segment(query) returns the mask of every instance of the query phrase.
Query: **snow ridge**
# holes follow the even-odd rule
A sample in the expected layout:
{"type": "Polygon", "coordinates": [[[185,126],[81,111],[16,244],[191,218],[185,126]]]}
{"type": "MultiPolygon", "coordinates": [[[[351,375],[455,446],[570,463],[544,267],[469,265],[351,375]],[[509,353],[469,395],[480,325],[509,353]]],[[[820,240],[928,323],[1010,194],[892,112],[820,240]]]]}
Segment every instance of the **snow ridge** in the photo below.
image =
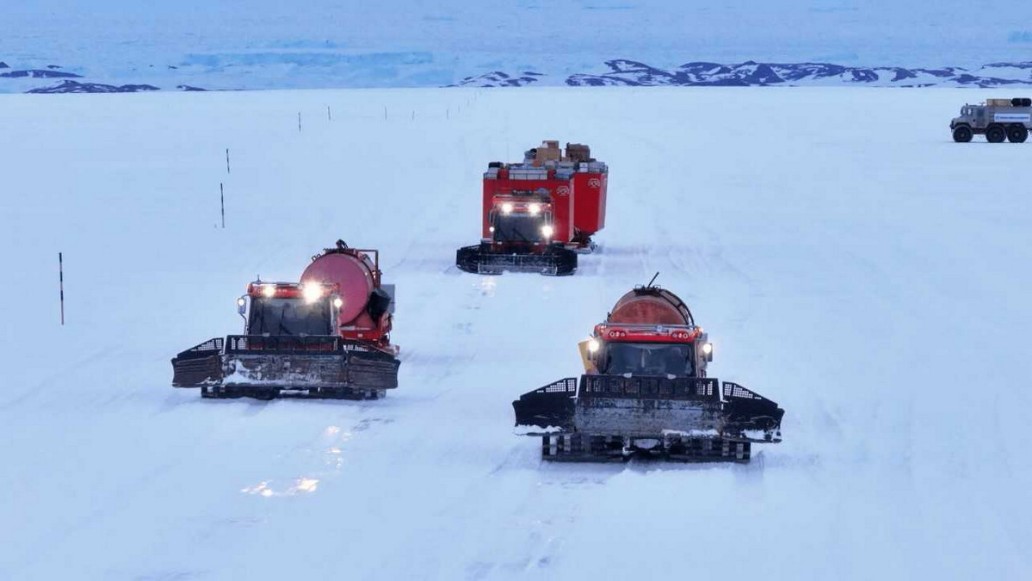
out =
{"type": "MultiPolygon", "coordinates": [[[[466,76],[448,87],[605,86],[829,86],[960,87],[993,88],[1009,86],[1032,86],[1032,61],[990,63],[973,70],[957,67],[925,68],[909,68],[894,66],[862,67],[819,62],[779,63],[748,61],[730,64],[702,61],[694,61],[667,69],[628,59],[606,60],[598,71],[553,74],[524,68],[515,72],[500,70],[466,76]]],[[[199,83],[224,89],[295,88],[289,80],[277,79],[277,73],[262,62],[247,63],[244,67],[251,67],[250,81],[235,81],[225,76],[225,70],[218,67],[203,73],[187,73],[170,64],[161,74],[172,76],[118,79],[92,78],[78,67],[78,73],[64,71],[59,67],[17,69],[0,62],[0,92],[56,93],[111,92],[130,92],[159,90],[163,80],[168,80],[168,87],[180,90],[203,90],[199,83]],[[36,79],[66,79],[56,85],[36,86],[31,82],[36,79]],[[184,75],[196,80],[184,83],[184,75]]],[[[371,82],[361,76],[346,79],[326,74],[326,65],[313,62],[302,65],[316,78],[333,79],[307,82],[303,88],[324,88],[344,86],[365,87],[371,82]]],[[[417,75],[392,86],[438,87],[443,79],[434,75],[422,77],[417,75]]],[[[427,63],[418,60],[391,64],[414,73],[427,63]]]]}
{"type": "Polygon", "coordinates": [[[115,85],[99,83],[88,83],[66,80],[55,86],[38,88],[27,91],[27,93],[36,94],[77,93],[131,93],[147,91],[156,91],[160,88],[150,85],[140,84],[115,85]]]}
{"type": "MultiPolygon", "coordinates": [[[[617,59],[604,62],[607,71],[599,73],[578,73],[566,77],[561,83],[570,86],[808,86],[853,85],[915,87],[943,86],[988,88],[1015,85],[1032,86],[1032,62],[1008,63],[992,63],[972,72],[958,67],[944,67],[935,69],[894,67],[856,67],[825,63],[763,63],[751,61],[734,64],[724,64],[712,62],[690,62],[673,69],[657,68],[642,62],[626,59],[617,59]]],[[[505,73],[496,71],[487,75],[465,78],[458,86],[498,87],[496,79],[505,73]]],[[[521,84],[519,76],[507,75],[508,86],[525,86],[532,83],[545,85],[556,84],[538,75],[521,84]]],[[[531,73],[524,72],[524,78],[531,73]]]]}

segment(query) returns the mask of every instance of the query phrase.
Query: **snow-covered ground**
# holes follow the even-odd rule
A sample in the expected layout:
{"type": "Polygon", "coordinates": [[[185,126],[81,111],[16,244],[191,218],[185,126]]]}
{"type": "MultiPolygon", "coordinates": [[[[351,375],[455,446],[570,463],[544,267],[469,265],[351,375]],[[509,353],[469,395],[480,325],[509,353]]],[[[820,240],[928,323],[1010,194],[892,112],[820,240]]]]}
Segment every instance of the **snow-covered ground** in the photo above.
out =
{"type": "Polygon", "coordinates": [[[946,124],[964,102],[998,95],[979,91],[692,89],[475,90],[455,89],[36,97],[0,96],[0,241],[3,377],[0,402],[0,578],[223,579],[227,578],[462,579],[548,578],[1019,579],[1032,576],[1026,544],[1032,529],[1032,465],[1027,459],[1030,302],[1032,205],[1026,182],[1032,145],[953,144],[946,124]],[[717,345],[712,375],[747,385],[786,408],[783,444],[760,447],[750,465],[551,465],[540,462],[537,440],[512,435],[512,398],[580,369],[575,345],[621,294],[658,271],[661,283],[684,297],[717,345]],[[296,280],[310,256],[337,239],[381,249],[385,279],[398,285],[395,342],[402,346],[401,387],[379,402],[212,401],[170,386],[172,355],[210,337],[241,329],[233,302],[252,278],[296,280]],[[472,276],[454,270],[454,249],[478,239],[480,175],[489,160],[514,159],[544,137],[587,143],[611,168],[609,213],[600,254],[583,257],[577,276],[558,279],[534,275],[472,276]],[[64,252],[67,325],[58,325],[57,252],[64,252]],[[219,182],[226,188],[226,229],[219,228],[219,182]]]}
{"type": "MultiPolygon", "coordinates": [[[[182,0],[159,2],[132,0],[7,0],[0,9],[0,60],[16,70],[33,69],[48,72],[47,65],[61,66],[60,71],[83,75],[84,81],[118,85],[146,83],[171,91],[180,85],[227,89],[441,86],[494,71],[518,75],[527,70],[543,74],[540,84],[561,84],[571,75],[609,73],[604,61],[625,58],[668,70],[696,60],[729,64],[752,60],[776,63],[826,62],[860,67],[964,67],[976,75],[1008,75],[1008,71],[978,70],[989,63],[1028,61],[1032,38],[1032,3],[1013,0],[908,2],[893,0],[725,0],[718,2],[677,2],[669,0],[477,0],[387,0],[373,3],[356,0],[182,0]]],[[[61,80],[0,78],[0,93],[57,85],[61,80]]],[[[1027,69],[1017,76],[1028,82],[1027,69]]]]}

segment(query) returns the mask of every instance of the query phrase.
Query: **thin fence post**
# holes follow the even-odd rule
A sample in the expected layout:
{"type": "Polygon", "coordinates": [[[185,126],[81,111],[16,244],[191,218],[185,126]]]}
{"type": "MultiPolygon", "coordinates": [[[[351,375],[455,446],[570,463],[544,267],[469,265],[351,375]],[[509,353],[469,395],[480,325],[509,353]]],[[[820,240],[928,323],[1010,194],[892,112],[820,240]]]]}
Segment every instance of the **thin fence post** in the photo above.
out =
{"type": "Polygon", "coordinates": [[[328,121],[332,121],[332,114],[330,106],[327,106],[327,111],[328,121]]]}
{"type": "Polygon", "coordinates": [[[224,195],[224,185],[220,181],[220,197],[221,219],[221,226],[224,230],[225,226],[225,218],[224,195]]]}
{"type": "Polygon", "coordinates": [[[300,134],[302,131],[302,123],[301,112],[298,112],[298,128],[300,134]]]}
{"type": "Polygon", "coordinates": [[[61,325],[64,327],[65,323],[64,290],[63,289],[63,253],[59,251],[59,278],[60,300],[60,315],[61,325]]]}

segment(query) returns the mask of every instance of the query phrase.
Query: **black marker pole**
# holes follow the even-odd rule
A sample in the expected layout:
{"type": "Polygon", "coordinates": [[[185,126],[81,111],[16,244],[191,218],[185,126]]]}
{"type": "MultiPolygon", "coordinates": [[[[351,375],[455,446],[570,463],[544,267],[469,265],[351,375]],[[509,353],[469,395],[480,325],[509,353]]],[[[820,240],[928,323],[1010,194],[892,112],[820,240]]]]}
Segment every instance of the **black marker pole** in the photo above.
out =
{"type": "Polygon", "coordinates": [[[59,277],[60,299],[60,310],[61,324],[63,327],[65,323],[64,302],[63,277],[63,253],[59,251],[59,277]]]}

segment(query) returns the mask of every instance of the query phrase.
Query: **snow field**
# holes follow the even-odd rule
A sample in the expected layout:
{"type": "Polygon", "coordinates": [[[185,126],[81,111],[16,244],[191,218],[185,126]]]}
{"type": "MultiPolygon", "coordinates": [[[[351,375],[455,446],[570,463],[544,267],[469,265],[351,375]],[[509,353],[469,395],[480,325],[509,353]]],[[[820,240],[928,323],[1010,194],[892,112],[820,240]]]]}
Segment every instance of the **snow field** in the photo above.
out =
{"type": "Polygon", "coordinates": [[[946,126],[962,105],[1000,92],[815,89],[386,90],[41,97],[0,96],[0,180],[4,387],[0,392],[0,577],[188,579],[301,576],[359,579],[660,578],[676,575],[783,578],[1023,578],[1032,570],[1022,546],[1032,527],[1032,512],[1024,502],[1032,474],[1023,454],[1031,354],[1027,343],[1031,205],[1024,182],[1030,145],[953,144],[946,126]],[[580,373],[576,345],[622,293],[660,271],[658,282],[684,297],[717,346],[711,373],[754,389],[786,408],[783,444],[756,447],[751,465],[552,465],[540,463],[537,439],[512,436],[511,399],[552,380],[580,373]],[[311,256],[337,239],[380,250],[384,278],[399,289],[394,341],[402,347],[401,387],[379,402],[205,401],[193,390],[172,390],[169,360],[177,351],[242,328],[233,302],[252,278],[295,280],[311,256]],[[479,238],[480,174],[491,160],[513,160],[544,138],[587,143],[611,168],[607,227],[598,236],[603,252],[585,257],[572,278],[465,275],[453,268],[454,250],[479,238]],[[58,325],[56,252],[64,251],[68,325],[58,325]],[[226,229],[217,228],[219,181],[226,187],[226,229]]]}

